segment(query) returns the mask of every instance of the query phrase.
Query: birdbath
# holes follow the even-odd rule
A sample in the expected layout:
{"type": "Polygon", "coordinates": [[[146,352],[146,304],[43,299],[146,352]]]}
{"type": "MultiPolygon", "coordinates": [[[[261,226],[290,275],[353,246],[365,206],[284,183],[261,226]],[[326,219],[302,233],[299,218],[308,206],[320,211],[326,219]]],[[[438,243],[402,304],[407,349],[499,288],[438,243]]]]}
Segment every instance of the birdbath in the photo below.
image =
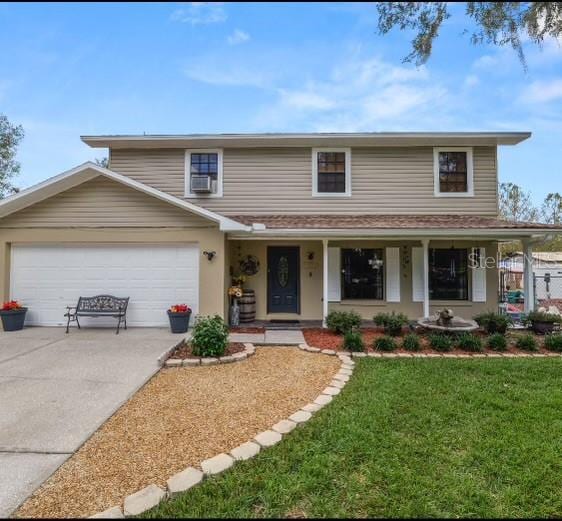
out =
{"type": "Polygon", "coordinates": [[[460,317],[456,317],[451,309],[444,309],[439,311],[433,316],[427,317],[423,317],[417,320],[417,324],[426,329],[431,331],[450,332],[470,332],[479,328],[478,324],[473,320],[464,319],[460,317]]]}

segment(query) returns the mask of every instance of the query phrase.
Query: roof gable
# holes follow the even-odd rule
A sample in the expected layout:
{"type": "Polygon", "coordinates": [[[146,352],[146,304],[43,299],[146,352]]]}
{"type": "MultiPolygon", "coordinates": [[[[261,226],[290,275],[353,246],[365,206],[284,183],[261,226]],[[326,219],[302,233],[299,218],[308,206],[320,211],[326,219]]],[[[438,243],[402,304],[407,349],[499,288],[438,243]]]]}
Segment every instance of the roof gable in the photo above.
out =
{"type": "Polygon", "coordinates": [[[101,175],[105,177],[191,213],[217,223],[222,231],[247,231],[248,227],[231,219],[150,187],[139,182],[90,162],[87,162],[0,201],[0,219],[4,217],[70,189],[101,175]]]}

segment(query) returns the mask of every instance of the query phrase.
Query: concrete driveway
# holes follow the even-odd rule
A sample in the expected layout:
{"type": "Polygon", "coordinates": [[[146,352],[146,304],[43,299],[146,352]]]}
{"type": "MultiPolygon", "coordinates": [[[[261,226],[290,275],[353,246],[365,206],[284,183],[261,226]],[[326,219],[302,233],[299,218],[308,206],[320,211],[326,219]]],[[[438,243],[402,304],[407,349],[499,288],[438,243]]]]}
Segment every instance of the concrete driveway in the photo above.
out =
{"type": "Polygon", "coordinates": [[[181,335],[173,335],[165,329],[130,329],[117,335],[110,329],[94,329],[72,330],[67,336],[62,328],[27,328],[20,332],[0,333],[0,517],[6,517],[73,453],[86,441],[88,437],[158,370],[157,357],[164,351],[181,340],[181,335]]]}

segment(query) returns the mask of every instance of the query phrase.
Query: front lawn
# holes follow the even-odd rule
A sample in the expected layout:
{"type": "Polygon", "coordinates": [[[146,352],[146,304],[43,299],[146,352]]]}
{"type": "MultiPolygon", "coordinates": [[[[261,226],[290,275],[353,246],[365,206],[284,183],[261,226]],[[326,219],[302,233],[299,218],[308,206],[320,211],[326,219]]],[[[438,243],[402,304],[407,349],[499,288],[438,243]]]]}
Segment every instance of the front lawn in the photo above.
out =
{"type": "Polygon", "coordinates": [[[340,395],[304,426],[294,431],[281,443],[251,460],[238,464],[228,472],[151,511],[148,517],[366,517],[558,517],[562,515],[562,456],[562,359],[438,359],[360,360],[349,383],[340,395]]]}

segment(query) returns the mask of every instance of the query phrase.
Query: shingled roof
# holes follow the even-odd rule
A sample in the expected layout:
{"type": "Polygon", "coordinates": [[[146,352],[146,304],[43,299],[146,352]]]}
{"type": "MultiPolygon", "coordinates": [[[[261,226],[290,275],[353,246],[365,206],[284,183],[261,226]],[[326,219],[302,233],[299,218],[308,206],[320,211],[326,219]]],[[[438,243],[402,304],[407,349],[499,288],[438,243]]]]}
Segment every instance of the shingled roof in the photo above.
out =
{"type": "Polygon", "coordinates": [[[256,223],[264,224],[267,229],[316,229],[320,230],[355,229],[410,229],[414,230],[425,229],[468,229],[543,230],[550,230],[562,232],[562,226],[549,224],[522,222],[515,222],[489,217],[466,215],[343,215],[314,214],[289,215],[268,214],[270,215],[229,215],[230,219],[249,225],[256,223]]]}

